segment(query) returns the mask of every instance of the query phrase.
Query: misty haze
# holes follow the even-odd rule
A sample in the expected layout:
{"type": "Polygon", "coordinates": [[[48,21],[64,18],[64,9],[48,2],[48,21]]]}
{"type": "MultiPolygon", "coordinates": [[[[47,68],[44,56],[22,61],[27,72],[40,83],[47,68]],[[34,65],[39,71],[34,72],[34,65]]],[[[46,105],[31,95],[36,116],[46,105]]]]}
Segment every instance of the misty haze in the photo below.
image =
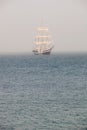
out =
{"type": "Polygon", "coordinates": [[[5,1],[7,0],[1,0],[0,11],[0,53],[23,53],[21,52],[27,53],[31,53],[32,51],[35,36],[37,27],[42,26],[42,18],[43,20],[43,25],[48,27],[50,32],[51,32],[53,43],[55,46],[53,52],[87,52],[87,6],[87,2],[84,0],[50,0],[36,0],[38,1],[31,0],[33,1],[27,0],[11,0],[5,1]]]}

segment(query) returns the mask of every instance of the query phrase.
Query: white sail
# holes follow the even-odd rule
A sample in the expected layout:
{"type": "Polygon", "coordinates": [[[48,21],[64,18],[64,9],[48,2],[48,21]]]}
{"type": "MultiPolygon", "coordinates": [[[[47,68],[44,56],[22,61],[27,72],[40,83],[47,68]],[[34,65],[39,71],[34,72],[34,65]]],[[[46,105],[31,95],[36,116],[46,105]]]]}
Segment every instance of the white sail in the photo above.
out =
{"type": "Polygon", "coordinates": [[[36,46],[36,48],[32,51],[36,53],[36,51],[38,55],[39,54],[41,53],[41,54],[45,53],[49,53],[49,55],[52,49],[51,43],[52,45],[51,36],[50,35],[47,27],[39,27],[37,30],[37,36],[35,38],[35,42],[34,43],[36,46]]]}

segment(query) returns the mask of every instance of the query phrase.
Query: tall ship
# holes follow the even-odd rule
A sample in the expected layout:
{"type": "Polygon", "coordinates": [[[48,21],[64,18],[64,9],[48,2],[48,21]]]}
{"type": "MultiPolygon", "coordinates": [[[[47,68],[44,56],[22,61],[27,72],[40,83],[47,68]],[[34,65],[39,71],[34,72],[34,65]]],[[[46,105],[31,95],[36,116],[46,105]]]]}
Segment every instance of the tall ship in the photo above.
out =
{"type": "Polygon", "coordinates": [[[48,30],[48,27],[40,27],[38,28],[37,29],[37,36],[36,34],[34,45],[35,43],[35,49],[34,47],[33,53],[36,55],[41,54],[45,55],[49,55],[51,52],[53,48],[53,46],[50,34],[48,30]]]}

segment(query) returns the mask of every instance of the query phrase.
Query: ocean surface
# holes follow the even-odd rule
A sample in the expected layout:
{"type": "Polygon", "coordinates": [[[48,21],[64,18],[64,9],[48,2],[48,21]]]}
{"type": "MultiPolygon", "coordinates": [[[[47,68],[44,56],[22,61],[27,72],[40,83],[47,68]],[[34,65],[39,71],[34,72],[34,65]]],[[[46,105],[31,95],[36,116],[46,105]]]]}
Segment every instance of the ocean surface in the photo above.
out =
{"type": "Polygon", "coordinates": [[[0,130],[87,130],[87,55],[60,55],[57,54],[53,55],[54,54],[47,56],[39,55],[34,56],[36,55],[6,56],[0,56],[0,130]]]}

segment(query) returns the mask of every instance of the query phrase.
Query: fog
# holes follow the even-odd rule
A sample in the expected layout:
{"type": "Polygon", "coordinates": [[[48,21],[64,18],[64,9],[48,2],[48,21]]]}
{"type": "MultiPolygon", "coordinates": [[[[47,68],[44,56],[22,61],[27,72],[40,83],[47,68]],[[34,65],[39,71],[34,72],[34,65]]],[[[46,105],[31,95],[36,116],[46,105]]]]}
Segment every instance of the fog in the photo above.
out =
{"type": "Polygon", "coordinates": [[[51,33],[53,43],[55,47],[54,46],[53,52],[58,52],[56,53],[65,52],[74,53],[83,52],[87,52],[87,4],[86,0],[35,0],[7,0],[1,0],[0,3],[0,54],[11,53],[31,53],[34,46],[34,39],[36,34],[36,30],[38,26],[46,26],[49,28],[49,32],[51,33]]]}

